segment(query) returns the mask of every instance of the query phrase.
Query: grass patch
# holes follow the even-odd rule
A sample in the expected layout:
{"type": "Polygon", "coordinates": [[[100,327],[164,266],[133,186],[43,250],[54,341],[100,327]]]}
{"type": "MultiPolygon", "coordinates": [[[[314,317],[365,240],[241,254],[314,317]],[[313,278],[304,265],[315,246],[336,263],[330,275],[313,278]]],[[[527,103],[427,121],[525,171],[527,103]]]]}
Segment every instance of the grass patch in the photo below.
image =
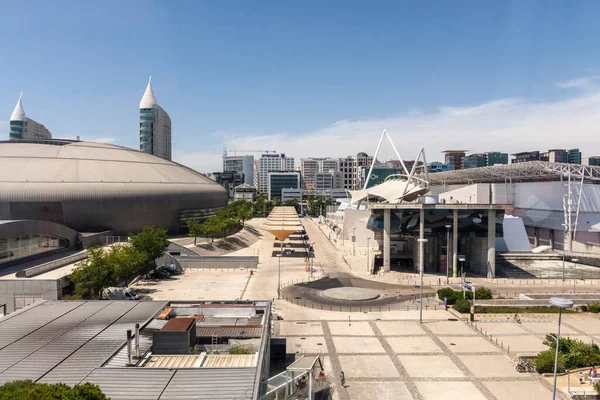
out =
{"type": "MultiPolygon", "coordinates": [[[[503,313],[512,314],[529,314],[538,313],[559,313],[559,307],[549,306],[518,307],[498,306],[476,306],[475,311],[476,314],[505,314],[503,313]]],[[[562,311],[565,313],[574,313],[577,311],[569,309],[566,309],[562,311]]]]}

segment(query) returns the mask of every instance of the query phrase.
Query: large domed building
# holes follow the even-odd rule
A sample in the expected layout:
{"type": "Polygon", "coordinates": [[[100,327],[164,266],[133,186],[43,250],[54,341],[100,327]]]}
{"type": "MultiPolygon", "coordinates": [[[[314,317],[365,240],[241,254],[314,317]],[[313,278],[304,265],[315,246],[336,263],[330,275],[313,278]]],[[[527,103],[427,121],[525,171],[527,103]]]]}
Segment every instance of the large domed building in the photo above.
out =
{"type": "Polygon", "coordinates": [[[100,232],[109,230],[121,235],[138,231],[149,225],[167,228],[170,234],[181,233],[185,228],[187,219],[205,219],[227,204],[228,197],[224,188],[203,175],[187,167],[147,153],[109,144],[61,140],[13,140],[0,142],[0,220],[28,220],[45,221],[65,226],[77,232],[100,232]]]}

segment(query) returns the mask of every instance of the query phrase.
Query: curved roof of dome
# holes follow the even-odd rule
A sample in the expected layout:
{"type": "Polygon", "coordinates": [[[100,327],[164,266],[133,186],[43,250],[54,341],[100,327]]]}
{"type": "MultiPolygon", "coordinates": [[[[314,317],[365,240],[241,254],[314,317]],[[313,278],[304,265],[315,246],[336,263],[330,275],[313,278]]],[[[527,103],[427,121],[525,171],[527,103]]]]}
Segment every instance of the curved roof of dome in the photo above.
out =
{"type": "Polygon", "coordinates": [[[360,152],[359,154],[358,152],[358,156],[367,157],[369,156],[364,152],[360,152]]]}
{"type": "Polygon", "coordinates": [[[0,142],[0,187],[2,182],[52,183],[56,182],[75,183],[137,183],[188,184],[219,185],[207,177],[187,167],[144,152],[109,144],[61,140],[35,141],[20,140],[0,142]]]}

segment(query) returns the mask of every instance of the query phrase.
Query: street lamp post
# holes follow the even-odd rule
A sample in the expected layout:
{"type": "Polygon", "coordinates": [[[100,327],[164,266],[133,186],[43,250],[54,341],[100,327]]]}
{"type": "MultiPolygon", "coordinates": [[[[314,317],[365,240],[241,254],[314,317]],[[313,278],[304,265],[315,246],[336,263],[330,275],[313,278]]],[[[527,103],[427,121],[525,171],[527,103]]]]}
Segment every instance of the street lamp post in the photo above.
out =
{"type": "Polygon", "coordinates": [[[421,238],[417,240],[419,242],[420,250],[420,257],[419,261],[420,267],[419,266],[420,280],[420,319],[419,319],[421,324],[422,322],[423,296],[423,280],[424,270],[423,249],[424,243],[425,243],[429,240],[427,239],[423,239],[421,238]]]}
{"type": "Polygon", "coordinates": [[[562,311],[565,308],[570,308],[573,306],[573,302],[568,299],[556,297],[553,297],[549,299],[550,304],[559,307],[559,311],[558,328],[556,339],[555,359],[554,368],[554,376],[553,391],[552,400],[555,400],[556,396],[557,377],[558,357],[559,352],[560,332],[561,321],[562,311]]]}
{"type": "Polygon", "coordinates": [[[356,241],[355,230],[356,232],[356,227],[354,227],[353,230],[353,256],[355,256],[356,241]]]}
{"type": "Polygon", "coordinates": [[[367,238],[367,271],[368,273],[370,270],[370,249],[369,244],[370,238],[367,238]]]}
{"type": "Polygon", "coordinates": [[[447,282],[446,281],[447,285],[449,281],[449,270],[450,252],[449,254],[450,246],[450,231],[451,225],[448,224],[444,226],[447,228],[447,242],[446,261],[446,268],[447,282]]]}

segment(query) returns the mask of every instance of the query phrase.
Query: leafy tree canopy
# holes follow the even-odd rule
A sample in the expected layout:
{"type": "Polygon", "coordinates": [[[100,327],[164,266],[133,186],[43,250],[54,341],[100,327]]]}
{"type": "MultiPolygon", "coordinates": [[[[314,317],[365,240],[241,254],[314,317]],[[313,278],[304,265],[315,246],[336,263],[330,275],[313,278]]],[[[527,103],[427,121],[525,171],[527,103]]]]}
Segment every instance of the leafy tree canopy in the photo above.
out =
{"type": "Polygon", "coordinates": [[[99,387],[91,383],[87,383],[71,387],[61,383],[57,384],[35,383],[30,380],[16,381],[8,382],[0,386],[0,400],[13,400],[17,399],[22,400],[110,400],[107,396],[103,394],[99,387]]]}
{"type": "Polygon", "coordinates": [[[168,238],[166,229],[162,228],[156,228],[152,226],[145,226],[142,231],[137,234],[129,234],[130,238],[130,242],[134,248],[147,255],[148,262],[152,262],[163,254],[164,250],[168,245],[168,238]]]}

